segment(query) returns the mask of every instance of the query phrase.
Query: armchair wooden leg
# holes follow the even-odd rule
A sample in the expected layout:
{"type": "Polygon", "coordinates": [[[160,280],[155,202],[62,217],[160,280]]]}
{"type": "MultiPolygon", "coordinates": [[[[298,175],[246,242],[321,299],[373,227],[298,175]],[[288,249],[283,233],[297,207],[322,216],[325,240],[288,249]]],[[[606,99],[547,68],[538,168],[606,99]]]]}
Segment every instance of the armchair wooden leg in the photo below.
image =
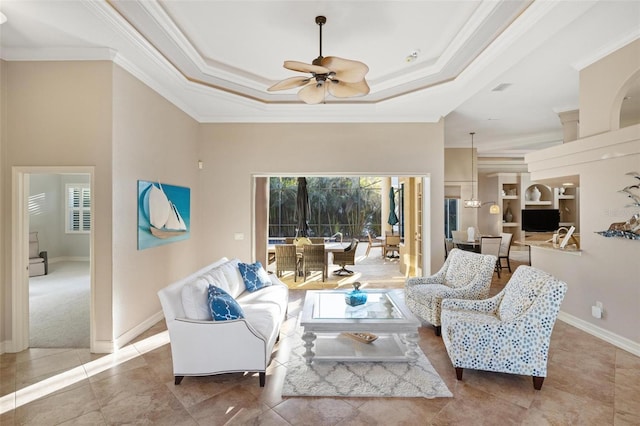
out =
{"type": "Polygon", "coordinates": [[[463,368],[457,367],[455,367],[456,375],[457,380],[462,380],[463,370],[463,368]]]}
{"type": "Polygon", "coordinates": [[[437,336],[441,336],[441,326],[434,326],[435,330],[435,335],[437,336]]]}
{"type": "Polygon", "coordinates": [[[536,390],[540,390],[543,384],[544,378],[545,377],[532,376],[533,380],[534,389],[536,390]]]}
{"type": "Polygon", "coordinates": [[[264,372],[259,372],[259,379],[260,387],[264,387],[265,385],[266,377],[266,373],[264,372]]]}
{"type": "Polygon", "coordinates": [[[174,379],[174,384],[176,385],[180,385],[181,381],[183,380],[184,376],[175,376],[174,379]]]}

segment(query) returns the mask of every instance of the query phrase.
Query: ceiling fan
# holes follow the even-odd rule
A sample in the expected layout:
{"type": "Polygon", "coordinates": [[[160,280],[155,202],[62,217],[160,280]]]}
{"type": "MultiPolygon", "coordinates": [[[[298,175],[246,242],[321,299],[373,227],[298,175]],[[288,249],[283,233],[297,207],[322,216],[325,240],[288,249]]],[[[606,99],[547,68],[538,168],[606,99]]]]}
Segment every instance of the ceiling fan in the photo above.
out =
{"type": "Polygon", "coordinates": [[[298,93],[298,98],[308,104],[318,104],[324,100],[327,92],[337,98],[346,98],[365,95],[369,93],[370,89],[364,77],[369,69],[367,65],[361,62],[332,56],[322,57],[322,27],[326,22],[326,16],[316,16],[315,21],[319,26],[320,44],[319,56],[309,64],[297,61],[285,61],[283,67],[291,70],[311,74],[311,76],[298,76],[285,79],[268,88],[268,91],[284,90],[304,86],[298,93]]]}

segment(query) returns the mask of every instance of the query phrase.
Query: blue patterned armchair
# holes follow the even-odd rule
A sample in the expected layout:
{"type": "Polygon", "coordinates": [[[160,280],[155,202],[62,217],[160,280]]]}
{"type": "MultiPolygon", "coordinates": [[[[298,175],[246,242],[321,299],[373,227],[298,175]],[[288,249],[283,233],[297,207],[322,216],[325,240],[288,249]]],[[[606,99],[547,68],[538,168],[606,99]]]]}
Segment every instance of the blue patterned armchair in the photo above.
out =
{"type": "Polygon", "coordinates": [[[547,372],[547,361],[551,333],[567,288],[565,283],[542,271],[532,267],[522,265],[516,270],[503,290],[493,297],[485,300],[462,300],[452,299],[444,300],[442,304],[442,337],[449,356],[456,371],[457,378],[461,381],[464,368],[532,376],[535,390],[540,390],[547,372]]]}
{"type": "Polygon", "coordinates": [[[436,335],[440,335],[441,301],[446,298],[467,299],[483,299],[488,297],[490,286],[497,259],[494,255],[484,255],[458,249],[452,249],[441,269],[434,275],[427,277],[416,277],[408,278],[405,283],[405,300],[406,304],[412,312],[434,326],[436,335]]]}

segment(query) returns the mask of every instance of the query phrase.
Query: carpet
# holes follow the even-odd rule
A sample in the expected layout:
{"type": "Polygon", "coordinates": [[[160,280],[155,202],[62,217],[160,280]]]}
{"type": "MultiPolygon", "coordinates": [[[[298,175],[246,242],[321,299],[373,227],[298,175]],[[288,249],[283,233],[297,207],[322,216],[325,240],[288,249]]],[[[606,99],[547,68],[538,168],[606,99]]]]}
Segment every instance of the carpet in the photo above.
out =
{"type": "Polygon", "coordinates": [[[89,262],[59,262],[49,264],[49,275],[33,277],[29,278],[29,309],[30,313],[29,322],[29,346],[33,348],[89,348],[90,340],[89,318],[90,314],[90,289],[89,262]]]}
{"type": "Polygon", "coordinates": [[[289,361],[285,365],[287,369],[282,392],[282,396],[329,396],[352,397],[422,397],[426,398],[449,397],[453,396],[447,387],[422,351],[418,347],[419,357],[415,364],[411,364],[404,362],[351,362],[317,361],[308,366],[302,355],[304,351],[303,342],[299,336],[294,336],[299,341],[292,350],[289,361]]]}

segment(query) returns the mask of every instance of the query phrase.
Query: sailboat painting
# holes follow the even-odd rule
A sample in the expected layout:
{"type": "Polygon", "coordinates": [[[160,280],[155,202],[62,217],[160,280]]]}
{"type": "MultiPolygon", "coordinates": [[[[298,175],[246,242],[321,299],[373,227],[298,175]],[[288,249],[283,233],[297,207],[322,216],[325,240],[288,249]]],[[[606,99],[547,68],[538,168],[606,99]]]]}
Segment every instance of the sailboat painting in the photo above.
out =
{"type": "Polygon", "coordinates": [[[189,188],[153,182],[138,180],[138,250],[140,250],[186,239],[190,237],[190,192],[189,188]]]}

